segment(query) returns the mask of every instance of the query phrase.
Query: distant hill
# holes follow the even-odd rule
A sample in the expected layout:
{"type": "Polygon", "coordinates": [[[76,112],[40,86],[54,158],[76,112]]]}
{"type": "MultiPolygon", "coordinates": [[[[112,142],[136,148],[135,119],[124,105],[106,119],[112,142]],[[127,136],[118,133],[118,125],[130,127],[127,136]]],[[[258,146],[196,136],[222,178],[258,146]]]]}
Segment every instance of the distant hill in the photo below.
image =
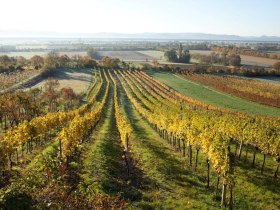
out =
{"type": "Polygon", "coordinates": [[[132,34],[118,33],[71,33],[44,32],[30,31],[19,31],[15,30],[7,31],[0,30],[0,37],[4,37],[6,38],[13,37],[17,38],[28,37],[56,38],[98,38],[109,39],[113,38],[118,39],[153,39],[176,40],[208,40],[231,41],[273,41],[280,42],[280,37],[274,36],[249,36],[227,35],[219,34],[197,33],[136,33],[132,34]]]}
{"type": "Polygon", "coordinates": [[[109,33],[96,33],[91,35],[93,36],[91,37],[100,38],[123,38],[154,39],[176,39],[180,40],[184,39],[189,40],[225,40],[231,41],[229,40],[238,41],[244,41],[248,40],[255,41],[280,41],[280,37],[274,36],[259,36],[261,37],[253,36],[249,36],[227,35],[214,34],[198,33],[143,33],[131,34],[109,33]]]}

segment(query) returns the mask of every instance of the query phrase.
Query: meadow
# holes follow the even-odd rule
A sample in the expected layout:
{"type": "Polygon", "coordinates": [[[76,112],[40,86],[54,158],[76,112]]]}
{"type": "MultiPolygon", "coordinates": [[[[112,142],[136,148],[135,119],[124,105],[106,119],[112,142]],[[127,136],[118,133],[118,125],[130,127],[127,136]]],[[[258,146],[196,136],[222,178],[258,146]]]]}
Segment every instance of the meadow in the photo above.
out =
{"type": "Polygon", "coordinates": [[[119,58],[120,60],[129,61],[143,61],[155,59],[151,56],[142,54],[142,53],[135,51],[98,51],[98,53],[100,57],[107,56],[115,58],[119,58]]]}
{"type": "MultiPolygon", "coordinates": [[[[59,69],[55,71],[48,77],[53,79],[58,80],[59,83],[61,88],[67,87],[71,87],[74,91],[78,93],[85,93],[92,79],[92,73],[90,69],[59,69]]],[[[28,87],[27,90],[31,88],[43,88],[46,81],[47,81],[47,77],[46,79],[39,81],[31,87],[28,87]]]]}

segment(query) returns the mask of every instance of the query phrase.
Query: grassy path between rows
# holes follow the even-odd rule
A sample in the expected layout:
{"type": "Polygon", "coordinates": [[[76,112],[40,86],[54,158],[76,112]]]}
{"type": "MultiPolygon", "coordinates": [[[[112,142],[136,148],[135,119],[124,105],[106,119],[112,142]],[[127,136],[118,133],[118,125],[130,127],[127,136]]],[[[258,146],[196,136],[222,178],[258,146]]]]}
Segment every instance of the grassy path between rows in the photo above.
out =
{"type": "Polygon", "coordinates": [[[215,90],[208,87],[185,79],[172,73],[166,72],[151,71],[147,71],[148,74],[169,86],[182,93],[188,96],[199,100],[209,104],[226,108],[234,111],[243,112],[250,114],[262,115],[269,116],[280,116],[280,109],[278,108],[263,105],[243,99],[221,92],[215,90]]]}
{"type": "Polygon", "coordinates": [[[104,114],[101,121],[96,128],[91,137],[90,142],[92,142],[84,153],[83,158],[82,182],[80,184],[80,188],[90,196],[99,194],[115,196],[115,195],[119,195],[126,199],[130,199],[130,195],[129,193],[130,187],[128,183],[128,180],[125,163],[122,157],[122,149],[120,143],[119,137],[114,116],[113,100],[112,87],[111,90],[104,114]]]}

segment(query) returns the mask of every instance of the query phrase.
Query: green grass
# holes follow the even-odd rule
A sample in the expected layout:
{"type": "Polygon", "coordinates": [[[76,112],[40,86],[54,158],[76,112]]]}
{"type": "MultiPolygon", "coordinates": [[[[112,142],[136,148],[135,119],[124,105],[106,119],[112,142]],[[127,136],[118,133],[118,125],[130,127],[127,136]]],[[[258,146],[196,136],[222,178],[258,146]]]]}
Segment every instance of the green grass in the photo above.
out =
{"type": "Polygon", "coordinates": [[[80,184],[80,189],[86,193],[91,196],[100,194],[113,196],[120,194],[123,198],[127,199],[131,199],[133,190],[131,188],[128,183],[128,179],[124,159],[122,159],[122,149],[120,143],[120,139],[116,125],[114,116],[113,99],[113,95],[111,91],[108,103],[106,107],[104,115],[101,119],[103,119],[93,133],[91,139],[92,144],[88,148],[83,155],[84,159],[83,164],[82,177],[82,181],[80,184]]]}
{"type": "Polygon", "coordinates": [[[148,71],[147,73],[153,77],[178,91],[188,96],[199,100],[209,104],[226,108],[235,111],[251,114],[270,116],[280,116],[280,109],[263,105],[249,101],[221,92],[215,90],[203,85],[195,83],[168,72],[148,71]]]}

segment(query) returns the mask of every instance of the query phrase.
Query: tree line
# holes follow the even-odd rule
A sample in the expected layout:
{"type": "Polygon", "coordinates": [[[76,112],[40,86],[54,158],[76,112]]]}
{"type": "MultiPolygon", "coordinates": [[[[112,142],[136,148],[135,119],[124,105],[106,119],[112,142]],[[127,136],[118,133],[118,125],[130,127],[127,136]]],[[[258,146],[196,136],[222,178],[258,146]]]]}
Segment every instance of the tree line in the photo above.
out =
{"type": "Polygon", "coordinates": [[[223,54],[213,52],[209,55],[198,54],[194,54],[193,53],[192,58],[197,60],[204,64],[220,64],[226,66],[240,66],[241,64],[241,59],[240,55],[236,54],[222,53],[223,54]]]}
{"type": "Polygon", "coordinates": [[[227,46],[220,46],[218,47],[212,47],[211,50],[221,53],[228,53],[244,55],[259,57],[275,59],[280,59],[280,54],[275,54],[262,51],[258,50],[254,50],[249,47],[245,47],[227,46]]]}
{"type": "Polygon", "coordinates": [[[167,60],[171,62],[184,63],[189,63],[190,61],[191,56],[190,55],[189,50],[183,49],[183,47],[181,43],[180,43],[178,48],[177,50],[173,49],[165,51],[164,56],[167,60]]]}
{"type": "Polygon", "coordinates": [[[29,121],[33,118],[42,115],[46,114],[48,112],[55,112],[64,110],[70,110],[78,106],[82,97],[82,94],[74,92],[72,88],[68,87],[60,88],[59,81],[51,78],[46,81],[42,89],[36,88],[32,89],[28,91],[18,90],[20,91],[8,92],[0,95],[0,124],[3,130],[7,130],[9,127],[13,127],[18,125],[25,120],[29,121]]]}

